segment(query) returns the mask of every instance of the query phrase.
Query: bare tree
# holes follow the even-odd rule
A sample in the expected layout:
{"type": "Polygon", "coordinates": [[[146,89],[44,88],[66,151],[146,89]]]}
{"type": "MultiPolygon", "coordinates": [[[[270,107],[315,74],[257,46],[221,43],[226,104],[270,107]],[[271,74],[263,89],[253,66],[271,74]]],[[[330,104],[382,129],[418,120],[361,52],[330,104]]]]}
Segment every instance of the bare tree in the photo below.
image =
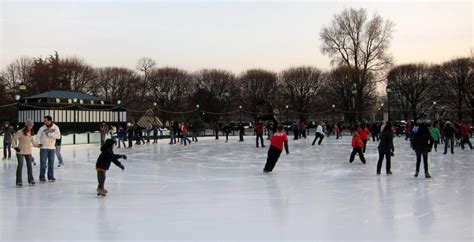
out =
{"type": "Polygon", "coordinates": [[[472,74],[473,71],[471,58],[457,58],[442,64],[437,74],[439,79],[443,81],[442,85],[444,86],[444,100],[450,109],[455,111],[458,115],[459,120],[463,120],[463,114],[467,114],[469,110],[471,112],[473,111],[468,108],[472,108],[472,101],[473,97],[472,93],[472,89],[474,85],[472,74]]]}
{"type": "MultiPolygon", "coordinates": [[[[291,105],[292,109],[300,113],[307,113],[315,111],[318,104],[317,99],[323,86],[324,78],[322,71],[314,67],[294,67],[283,71],[280,76],[283,96],[291,105]]],[[[300,114],[301,118],[305,118],[303,114],[300,114]]]]}
{"type": "Polygon", "coordinates": [[[278,78],[277,74],[272,72],[260,69],[252,69],[246,71],[240,76],[239,81],[241,91],[242,103],[245,109],[250,111],[253,113],[253,117],[256,118],[259,113],[273,113],[274,109],[277,108],[276,102],[280,94],[279,91],[277,82],[278,78]]]}
{"type": "Polygon", "coordinates": [[[434,86],[435,86],[432,67],[426,64],[407,64],[394,67],[389,72],[387,76],[388,85],[392,88],[393,92],[398,95],[398,99],[404,100],[401,102],[407,105],[411,114],[413,119],[416,121],[424,116],[428,109],[432,107],[432,103],[436,98],[436,93],[432,91],[434,86]]]}
{"type": "MultiPolygon", "coordinates": [[[[392,57],[388,52],[394,27],[394,23],[389,20],[384,20],[380,15],[374,14],[369,20],[366,9],[345,9],[340,13],[335,15],[330,25],[323,28],[320,33],[320,38],[322,42],[321,51],[325,54],[332,58],[331,63],[335,63],[341,65],[345,65],[355,70],[352,75],[353,83],[358,92],[355,98],[355,109],[360,120],[362,108],[368,108],[367,101],[364,97],[367,87],[375,84],[373,81],[374,72],[378,72],[383,70],[390,66],[392,62],[392,57]]],[[[376,89],[369,87],[369,90],[376,89]]]]}
{"type": "Polygon", "coordinates": [[[140,90],[142,100],[143,99],[150,94],[148,93],[149,87],[149,82],[150,82],[149,78],[156,65],[156,62],[152,59],[148,57],[143,57],[138,60],[136,68],[143,75],[141,76],[142,82],[142,87],[140,90]]]}
{"type": "Polygon", "coordinates": [[[137,101],[141,97],[135,92],[139,86],[139,78],[136,73],[132,70],[126,68],[112,67],[105,67],[96,69],[96,77],[97,79],[96,84],[98,87],[97,94],[114,103],[120,100],[122,101],[124,106],[131,107],[142,107],[142,103],[137,101]]]}
{"type": "Polygon", "coordinates": [[[84,92],[88,91],[88,84],[95,79],[95,72],[92,66],[86,64],[84,60],[78,57],[70,57],[61,59],[60,64],[60,71],[61,75],[60,79],[69,87],[69,90],[74,91],[84,92]]]}
{"type": "Polygon", "coordinates": [[[5,90],[12,99],[18,91],[18,86],[20,83],[24,83],[31,87],[33,67],[34,62],[32,58],[26,57],[21,57],[7,65],[4,70],[1,74],[5,86],[5,90]]]}

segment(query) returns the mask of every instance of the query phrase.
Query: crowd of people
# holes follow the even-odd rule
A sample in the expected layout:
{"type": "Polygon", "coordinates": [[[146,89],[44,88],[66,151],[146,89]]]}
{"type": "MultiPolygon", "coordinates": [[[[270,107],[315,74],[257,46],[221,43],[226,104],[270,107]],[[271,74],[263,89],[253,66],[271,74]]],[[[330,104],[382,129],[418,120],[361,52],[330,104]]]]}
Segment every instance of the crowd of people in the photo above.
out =
{"type": "MultiPolygon", "coordinates": [[[[57,181],[54,175],[54,168],[55,156],[59,160],[58,168],[64,167],[64,163],[61,153],[62,136],[59,128],[53,121],[51,116],[45,116],[43,124],[36,134],[33,129],[34,123],[30,120],[26,121],[24,127],[16,131],[9,122],[5,122],[0,132],[4,135],[3,144],[3,160],[12,159],[12,149],[15,150],[18,163],[16,174],[16,186],[23,187],[22,172],[25,162],[27,169],[27,177],[29,185],[35,185],[32,166],[36,165],[32,153],[32,147],[40,149],[40,167],[39,182],[46,182],[46,178],[51,182],[57,181]]],[[[448,154],[448,147],[453,155],[456,146],[460,146],[462,150],[468,147],[472,150],[470,139],[472,135],[469,123],[465,121],[459,123],[439,120],[434,122],[407,122],[403,130],[405,137],[414,151],[416,156],[415,172],[414,177],[418,177],[422,159],[425,178],[431,178],[428,161],[428,154],[434,149],[436,153],[438,145],[444,144],[444,154],[448,154]]],[[[99,129],[101,148],[101,153],[97,160],[96,166],[98,183],[97,194],[104,197],[107,193],[104,186],[106,173],[112,163],[124,170],[123,164],[118,159],[127,159],[126,155],[115,155],[113,149],[117,147],[132,148],[134,140],[136,145],[150,143],[153,139],[153,144],[157,144],[159,136],[164,135],[159,127],[148,122],[143,128],[136,122],[124,128],[119,125],[118,128],[109,126],[106,122],[102,122],[99,129]],[[129,141],[127,147],[125,141],[129,141]]],[[[368,141],[378,142],[378,157],[376,174],[380,176],[384,160],[386,175],[392,175],[391,166],[391,160],[395,152],[393,140],[395,136],[400,136],[401,127],[392,125],[390,121],[368,123],[362,122],[348,129],[352,135],[352,151],[349,156],[349,162],[353,163],[357,154],[362,163],[366,164],[365,154],[368,141]]],[[[308,135],[308,124],[303,120],[299,122],[294,122],[286,127],[270,120],[266,125],[261,121],[255,122],[254,131],[256,142],[256,148],[265,147],[264,135],[266,134],[270,144],[266,163],[262,172],[267,173],[272,172],[284,148],[289,155],[288,140],[288,132],[293,131],[294,140],[305,139],[308,135]]],[[[185,146],[198,141],[198,129],[194,126],[185,122],[179,122],[171,121],[169,125],[169,145],[181,144],[185,146]]],[[[327,122],[320,122],[315,125],[315,135],[312,145],[321,145],[324,139],[332,134],[336,135],[336,139],[342,138],[342,128],[341,122],[326,125],[327,122]]],[[[228,123],[221,129],[217,123],[215,129],[216,139],[219,139],[219,130],[225,134],[227,143],[232,129],[228,123]]],[[[245,126],[241,122],[237,129],[239,133],[239,142],[244,142],[245,126]]]]}

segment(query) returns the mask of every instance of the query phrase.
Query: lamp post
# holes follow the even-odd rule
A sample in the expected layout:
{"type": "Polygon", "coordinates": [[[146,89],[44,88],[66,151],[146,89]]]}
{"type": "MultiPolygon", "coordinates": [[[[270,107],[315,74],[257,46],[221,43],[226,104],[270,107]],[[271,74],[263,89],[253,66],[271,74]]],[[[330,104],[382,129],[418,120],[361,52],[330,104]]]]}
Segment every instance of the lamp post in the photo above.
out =
{"type": "Polygon", "coordinates": [[[76,115],[77,103],[78,99],[77,98],[73,98],[74,107],[72,108],[74,109],[73,120],[74,124],[73,129],[73,144],[76,144],[76,126],[77,128],[76,123],[77,125],[76,115]]]}
{"type": "Polygon", "coordinates": [[[436,119],[436,108],[437,102],[435,101],[433,101],[433,122],[436,121],[437,117],[436,119]]]}
{"type": "Polygon", "coordinates": [[[224,94],[226,100],[225,107],[225,122],[227,126],[228,120],[228,116],[227,111],[228,101],[230,94],[230,93],[226,90],[224,94]]]}
{"type": "Polygon", "coordinates": [[[392,92],[392,90],[390,86],[387,86],[386,90],[387,96],[387,107],[388,117],[388,121],[392,120],[391,119],[390,110],[390,95],[392,92]]]}
{"type": "Polygon", "coordinates": [[[165,99],[168,95],[168,92],[164,90],[163,89],[160,93],[161,97],[162,111],[162,123],[164,126],[165,120],[165,111],[164,113],[165,107],[165,99]]]}
{"type": "Polygon", "coordinates": [[[118,128],[122,127],[121,126],[121,114],[120,116],[121,108],[121,100],[119,100],[117,101],[118,107],[118,113],[117,111],[118,115],[118,120],[117,118],[118,122],[118,126],[119,126],[118,128]]]}
{"type": "Polygon", "coordinates": [[[17,115],[17,127],[19,122],[20,122],[19,113],[19,103],[21,102],[19,102],[21,98],[21,95],[17,94],[18,95],[15,95],[17,114],[16,117],[17,115]]]}
{"type": "Polygon", "coordinates": [[[380,108],[379,109],[381,112],[381,119],[383,122],[384,118],[384,112],[383,111],[384,103],[382,103],[380,108]]]}
{"type": "Polygon", "coordinates": [[[356,102],[357,88],[356,84],[354,84],[351,92],[352,93],[353,105],[353,111],[354,115],[353,116],[353,120],[351,121],[355,122],[356,116],[356,102]]]}
{"type": "Polygon", "coordinates": [[[335,104],[332,104],[332,117],[333,115],[332,119],[333,119],[332,123],[334,126],[335,122],[335,104]]]}
{"type": "Polygon", "coordinates": [[[239,105],[239,124],[243,123],[242,122],[242,105],[239,105]]]}

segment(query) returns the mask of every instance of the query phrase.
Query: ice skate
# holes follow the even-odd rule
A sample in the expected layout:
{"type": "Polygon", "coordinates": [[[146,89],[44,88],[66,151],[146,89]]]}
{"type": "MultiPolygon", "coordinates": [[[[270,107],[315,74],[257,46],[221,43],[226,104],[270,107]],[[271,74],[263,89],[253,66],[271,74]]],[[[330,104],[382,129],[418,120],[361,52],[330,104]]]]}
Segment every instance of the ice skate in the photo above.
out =
{"type": "Polygon", "coordinates": [[[104,189],[97,188],[97,196],[100,197],[105,197],[107,194],[106,190],[104,189]]]}

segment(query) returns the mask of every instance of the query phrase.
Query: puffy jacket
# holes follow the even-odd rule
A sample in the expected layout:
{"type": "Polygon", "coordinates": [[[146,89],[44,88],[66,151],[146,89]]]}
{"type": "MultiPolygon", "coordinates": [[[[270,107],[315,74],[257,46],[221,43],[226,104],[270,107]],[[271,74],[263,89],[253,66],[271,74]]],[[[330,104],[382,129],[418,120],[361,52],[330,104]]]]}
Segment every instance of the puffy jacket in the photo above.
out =
{"type": "Polygon", "coordinates": [[[413,137],[413,148],[415,151],[424,152],[431,152],[432,146],[434,142],[433,137],[432,139],[431,134],[415,134],[413,137]]]}
{"type": "Polygon", "coordinates": [[[360,138],[363,140],[367,140],[369,139],[368,135],[369,137],[369,130],[367,128],[363,129],[362,128],[358,128],[357,131],[360,135],[360,138]]]}
{"type": "Polygon", "coordinates": [[[101,147],[101,153],[97,159],[96,168],[102,170],[108,170],[110,167],[111,162],[112,162],[119,167],[123,166],[122,165],[118,160],[118,159],[123,157],[122,155],[114,154],[112,149],[108,149],[103,147],[102,149],[101,147]]]}
{"type": "Polygon", "coordinates": [[[364,144],[360,136],[354,135],[352,139],[352,147],[355,148],[363,148],[364,146],[364,144]]]}

